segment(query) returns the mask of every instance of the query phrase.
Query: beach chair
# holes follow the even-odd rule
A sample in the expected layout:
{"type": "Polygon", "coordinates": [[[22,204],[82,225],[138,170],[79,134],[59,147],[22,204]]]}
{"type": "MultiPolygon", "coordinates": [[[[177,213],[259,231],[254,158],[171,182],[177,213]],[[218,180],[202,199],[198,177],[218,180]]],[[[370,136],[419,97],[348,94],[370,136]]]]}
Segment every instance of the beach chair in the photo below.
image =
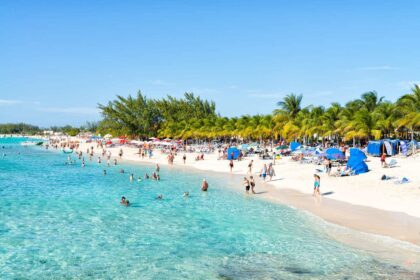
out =
{"type": "Polygon", "coordinates": [[[391,161],[383,167],[388,168],[396,167],[397,163],[398,162],[394,159],[391,159],[391,161]]]}

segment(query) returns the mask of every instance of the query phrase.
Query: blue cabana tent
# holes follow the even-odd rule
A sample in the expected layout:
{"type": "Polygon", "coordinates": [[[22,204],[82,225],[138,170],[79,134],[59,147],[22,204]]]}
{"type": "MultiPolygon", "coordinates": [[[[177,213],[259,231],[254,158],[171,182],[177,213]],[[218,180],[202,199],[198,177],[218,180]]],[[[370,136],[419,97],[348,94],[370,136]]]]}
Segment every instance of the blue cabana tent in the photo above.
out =
{"type": "Polygon", "coordinates": [[[368,154],[375,156],[380,156],[382,152],[382,149],[383,141],[369,141],[368,143],[367,150],[368,154]]]}
{"type": "Polygon", "coordinates": [[[240,150],[235,147],[231,147],[233,148],[229,148],[228,151],[228,160],[234,159],[233,160],[238,158],[240,151],[240,150]],[[233,159],[232,156],[232,152],[233,154],[233,159]]]}
{"type": "Polygon", "coordinates": [[[291,142],[290,145],[290,150],[293,152],[294,151],[302,145],[298,142],[291,142]]]}
{"type": "Polygon", "coordinates": [[[330,148],[325,151],[325,152],[327,155],[326,157],[331,160],[332,159],[344,159],[345,157],[345,155],[339,149],[335,148],[330,148]]]}
{"type": "Polygon", "coordinates": [[[399,144],[399,140],[383,139],[381,140],[373,141],[369,141],[368,143],[367,152],[371,155],[375,156],[379,156],[384,152],[388,154],[389,155],[394,155],[398,153],[399,144]]]}
{"type": "Polygon", "coordinates": [[[364,160],[367,158],[364,152],[360,150],[355,148],[351,148],[350,151],[350,157],[347,163],[347,167],[351,168],[354,173],[355,174],[359,174],[368,172],[368,167],[364,160]]]}

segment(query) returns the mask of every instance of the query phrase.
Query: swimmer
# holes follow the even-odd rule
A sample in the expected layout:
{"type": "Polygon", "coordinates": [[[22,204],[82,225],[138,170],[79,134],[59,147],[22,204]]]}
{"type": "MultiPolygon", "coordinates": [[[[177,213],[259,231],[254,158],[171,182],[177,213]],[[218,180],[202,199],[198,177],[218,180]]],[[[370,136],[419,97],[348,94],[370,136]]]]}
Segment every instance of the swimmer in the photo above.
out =
{"type": "Polygon", "coordinates": [[[133,182],[134,180],[134,176],[132,173],[130,176],[130,182],[133,182]]]}
{"type": "Polygon", "coordinates": [[[121,198],[120,204],[124,204],[125,206],[126,202],[126,199],[123,195],[121,198]]]}
{"type": "Polygon", "coordinates": [[[205,178],[204,180],[203,178],[201,190],[206,192],[208,189],[208,183],[205,178]]]}
{"type": "Polygon", "coordinates": [[[156,172],[153,172],[152,177],[153,180],[158,180],[156,172]]]}
{"type": "Polygon", "coordinates": [[[124,169],[120,169],[120,173],[122,174],[125,173],[124,169]]]}
{"type": "Polygon", "coordinates": [[[108,174],[107,173],[106,170],[103,170],[103,174],[104,176],[108,174]]]}
{"type": "Polygon", "coordinates": [[[145,179],[149,179],[149,175],[146,173],[144,177],[145,179]]]}
{"type": "Polygon", "coordinates": [[[163,195],[161,194],[157,196],[156,199],[158,200],[162,200],[163,199],[163,195]]]}
{"type": "Polygon", "coordinates": [[[183,197],[189,197],[189,192],[184,192],[183,197]]]}
{"type": "Polygon", "coordinates": [[[86,162],[82,161],[82,165],[80,166],[85,167],[85,163],[86,162]]]}
{"type": "Polygon", "coordinates": [[[140,182],[142,181],[142,178],[139,176],[137,181],[140,182]]]}

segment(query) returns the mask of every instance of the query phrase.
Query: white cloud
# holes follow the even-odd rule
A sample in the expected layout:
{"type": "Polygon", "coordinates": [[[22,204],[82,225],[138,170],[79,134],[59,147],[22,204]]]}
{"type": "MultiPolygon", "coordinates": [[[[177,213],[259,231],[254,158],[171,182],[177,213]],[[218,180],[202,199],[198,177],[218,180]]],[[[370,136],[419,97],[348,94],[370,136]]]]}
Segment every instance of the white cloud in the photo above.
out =
{"type": "Polygon", "coordinates": [[[96,108],[88,107],[43,107],[45,108],[41,108],[37,109],[38,111],[56,113],[76,114],[85,114],[83,115],[98,114],[99,112],[100,111],[96,108]]]}
{"type": "Polygon", "coordinates": [[[12,105],[21,103],[21,101],[17,100],[12,100],[0,99],[0,105],[12,105]]]}
{"type": "Polygon", "coordinates": [[[397,70],[400,68],[390,66],[388,65],[383,65],[381,66],[375,66],[363,67],[359,68],[360,70],[367,71],[388,71],[397,70]]]}

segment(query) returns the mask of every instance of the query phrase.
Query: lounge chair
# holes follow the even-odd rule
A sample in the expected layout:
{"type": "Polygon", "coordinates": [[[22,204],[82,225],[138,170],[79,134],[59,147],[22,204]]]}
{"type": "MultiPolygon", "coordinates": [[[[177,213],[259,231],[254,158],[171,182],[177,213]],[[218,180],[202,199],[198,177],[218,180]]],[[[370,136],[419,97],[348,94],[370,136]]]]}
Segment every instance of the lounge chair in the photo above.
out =
{"type": "Polygon", "coordinates": [[[397,163],[398,162],[394,159],[391,159],[391,161],[383,166],[386,168],[391,168],[396,167],[397,163]]]}

